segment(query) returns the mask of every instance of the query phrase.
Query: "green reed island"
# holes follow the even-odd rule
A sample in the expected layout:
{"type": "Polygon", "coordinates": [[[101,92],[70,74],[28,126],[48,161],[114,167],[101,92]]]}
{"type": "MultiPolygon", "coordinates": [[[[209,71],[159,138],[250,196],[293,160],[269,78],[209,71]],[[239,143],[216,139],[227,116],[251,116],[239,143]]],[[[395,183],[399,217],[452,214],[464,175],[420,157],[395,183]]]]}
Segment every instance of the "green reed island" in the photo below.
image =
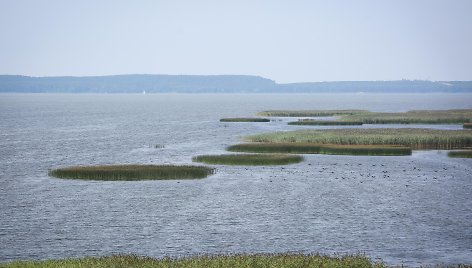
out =
{"type": "Polygon", "coordinates": [[[344,121],[324,120],[304,119],[300,119],[300,120],[292,122],[289,122],[288,125],[307,125],[326,126],[337,126],[356,125],[363,125],[363,123],[358,121],[344,121]]]}
{"type": "Polygon", "coordinates": [[[343,267],[360,268],[379,268],[388,267],[384,264],[379,262],[374,262],[368,257],[361,255],[332,256],[313,254],[296,254],[289,253],[285,254],[218,255],[199,256],[180,258],[162,258],[162,259],[132,255],[118,255],[102,257],[93,257],[75,258],[55,260],[33,261],[17,261],[9,263],[0,264],[0,268],[86,268],[90,267],[113,268],[142,268],[146,267],[173,268],[262,268],[270,267],[273,268],[292,268],[296,267],[317,268],[339,268],[343,267]]]}
{"type": "Polygon", "coordinates": [[[203,166],[167,165],[107,165],[105,166],[85,166],[69,167],[50,170],[48,174],[54,177],[65,179],[95,180],[108,181],[129,181],[152,180],[192,179],[206,178],[209,175],[214,174],[215,169],[203,166]]]}
{"type": "Polygon", "coordinates": [[[265,111],[258,113],[258,115],[265,116],[292,117],[309,117],[332,116],[339,116],[339,121],[356,122],[361,122],[365,124],[453,124],[472,123],[472,109],[454,109],[452,110],[416,110],[405,112],[374,112],[362,110],[283,110],[265,111]]]}
{"type": "Polygon", "coordinates": [[[450,157],[457,158],[472,158],[472,150],[464,150],[460,151],[452,151],[448,153],[449,158],[450,157]]]}
{"type": "Polygon", "coordinates": [[[354,114],[370,112],[366,110],[270,110],[268,111],[264,111],[257,113],[258,116],[281,117],[326,117],[346,115],[354,115],[354,114]]]}
{"type": "Polygon", "coordinates": [[[224,118],[220,119],[220,122],[270,122],[270,119],[264,118],[224,118]]]}
{"type": "Polygon", "coordinates": [[[377,128],[375,129],[327,129],[305,130],[282,132],[278,132],[254,135],[246,137],[246,141],[255,142],[294,143],[334,144],[343,145],[393,145],[406,146],[415,149],[458,149],[472,147],[472,132],[467,130],[441,130],[421,128],[377,128]]]}
{"type": "Polygon", "coordinates": [[[347,155],[372,156],[394,156],[411,155],[412,151],[410,147],[400,146],[376,145],[347,145],[325,144],[303,143],[297,143],[293,142],[291,143],[248,143],[232,145],[227,148],[228,151],[235,152],[267,153],[284,153],[307,154],[347,155]]]}
{"type": "Polygon", "coordinates": [[[298,163],[303,161],[303,157],[298,155],[280,154],[225,154],[221,155],[202,155],[194,157],[192,161],[198,162],[202,162],[207,164],[228,165],[250,165],[254,166],[263,165],[282,165],[293,164],[298,163]]]}
{"type": "Polygon", "coordinates": [[[463,126],[464,129],[472,129],[472,123],[464,123],[463,126]]]}

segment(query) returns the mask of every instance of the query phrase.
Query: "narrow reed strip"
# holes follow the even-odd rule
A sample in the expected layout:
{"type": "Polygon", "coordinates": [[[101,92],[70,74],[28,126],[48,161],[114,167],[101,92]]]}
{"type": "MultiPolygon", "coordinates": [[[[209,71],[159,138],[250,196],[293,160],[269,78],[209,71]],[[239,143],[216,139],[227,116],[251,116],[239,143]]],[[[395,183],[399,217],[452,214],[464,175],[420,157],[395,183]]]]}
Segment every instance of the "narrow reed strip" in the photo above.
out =
{"type": "Polygon", "coordinates": [[[458,158],[472,158],[472,150],[465,150],[463,151],[450,151],[448,154],[449,157],[458,158]]]}
{"type": "Polygon", "coordinates": [[[222,155],[202,155],[194,157],[192,161],[198,162],[202,162],[207,164],[230,165],[282,165],[298,163],[303,161],[303,157],[298,155],[276,154],[226,154],[222,155]]]}
{"type": "Polygon", "coordinates": [[[220,122],[270,122],[270,120],[265,118],[224,118],[220,119],[220,122]]]}
{"type": "Polygon", "coordinates": [[[289,122],[288,125],[306,125],[325,126],[335,126],[354,125],[361,125],[364,123],[357,121],[342,121],[324,120],[302,119],[302,120],[295,121],[293,122],[289,122]]]}
{"type": "Polygon", "coordinates": [[[141,268],[148,267],[171,268],[245,268],[252,267],[256,268],[261,267],[283,268],[300,267],[310,268],[333,267],[370,268],[383,268],[388,266],[380,262],[374,262],[369,258],[363,255],[355,255],[333,256],[314,254],[302,254],[286,253],[284,254],[253,254],[249,255],[245,254],[231,255],[204,255],[181,258],[164,258],[160,259],[133,255],[117,255],[98,257],[70,258],[66,259],[35,261],[17,261],[9,263],[0,264],[0,267],[9,268],[43,268],[98,267],[109,268],[113,267],[122,268],[141,268]]]}
{"type": "Polygon", "coordinates": [[[257,142],[274,142],[289,143],[294,142],[324,144],[359,145],[395,145],[406,146],[415,149],[460,149],[472,146],[472,132],[467,130],[441,130],[421,128],[380,128],[378,129],[340,129],[306,130],[283,132],[279,132],[255,135],[246,137],[246,141],[257,142]]]}
{"type": "Polygon", "coordinates": [[[260,116],[281,117],[318,117],[329,116],[348,115],[352,115],[360,113],[369,112],[365,110],[271,110],[267,111],[263,111],[256,114],[260,116]]]}
{"type": "Polygon", "coordinates": [[[394,156],[411,155],[412,151],[411,148],[402,146],[370,145],[342,145],[324,144],[302,143],[246,143],[244,144],[240,144],[229,146],[226,150],[233,152],[269,153],[286,153],[309,154],[318,154],[341,155],[358,155],[381,156],[394,156]]]}
{"type": "Polygon", "coordinates": [[[342,116],[341,120],[346,121],[360,121],[366,124],[452,124],[472,122],[472,109],[458,109],[454,110],[420,110],[396,113],[388,113],[372,112],[342,116]]]}
{"type": "Polygon", "coordinates": [[[341,116],[340,121],[361,122],[365,124],[447,124],[472,123],[472,109],[453,109],[451,110],[416,110],[404,112],[372,112],[364,110],[276,110],[259,112],[258,115],[263,116],[296,117],[309,117],[332,116],[341,116]]]}
{"type": "Polygon", "coordinates": [[[202,166],[185,166],[163,165],[111,165],[107,166],[82,166],[62,168],[50,170],[48,174],[54,177],[65,179],[95,180],[112,181],[127,181],[150,180],[188,179],[203,178],[214,173],[214,169],[202,166]]]}

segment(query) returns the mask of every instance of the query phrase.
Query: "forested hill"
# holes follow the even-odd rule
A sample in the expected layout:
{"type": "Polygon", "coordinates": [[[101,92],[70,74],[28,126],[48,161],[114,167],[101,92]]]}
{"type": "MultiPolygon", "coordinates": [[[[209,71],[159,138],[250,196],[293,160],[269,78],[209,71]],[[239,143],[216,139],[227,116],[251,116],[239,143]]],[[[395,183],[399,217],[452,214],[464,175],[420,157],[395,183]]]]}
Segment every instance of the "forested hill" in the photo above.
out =
{"type": "Polygon", "coordinates": [[[472,81],[444,81],[438,82],[417,80],[383,81],[369,81],[317,82],[282,84],[278,84],[272,80],[257,76],[239,75],[127,75],[101,76],[75,77],[70,76],[58,77],[34,77],[15,75],[0,75],[0,92],[37,93],[140,93],[144,91],[148,93],[167,93],[171,92],[182,93],[342,93],[347,92],[412,93],[449,92],[472,92],[472,81]]]}

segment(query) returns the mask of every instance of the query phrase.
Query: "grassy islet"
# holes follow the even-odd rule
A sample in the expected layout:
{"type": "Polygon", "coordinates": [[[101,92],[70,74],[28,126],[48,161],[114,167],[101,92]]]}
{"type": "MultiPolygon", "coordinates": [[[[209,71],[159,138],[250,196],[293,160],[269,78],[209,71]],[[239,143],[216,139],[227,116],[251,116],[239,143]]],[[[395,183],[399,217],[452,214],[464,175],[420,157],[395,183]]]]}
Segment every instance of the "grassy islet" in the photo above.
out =
{"type": "Polygon", "coordinates": [[[298,155],[280,154],[224,154],[222,155],[202,155],[194,157],[192,161],[198,162],[202,162],[207,164],[230,165],[252,165],[256,166],[261,165],[282,165],[298,163],[303,161],[303,157],[298,155]]]}
{"type": "Polygon", "coordinates": [[[270,119],[264,118],[224,118],[220,119],[220,122],[270,122],[270,119]]]}
{"type": "Polygon", "coordinates": [[[374,145],[345,145],[327,144],[299,143],[293,142],[291,143],[248,143],[232,145],[227,148],[228,151],[237,152],[266,153],[285,153],[308,154],[348,155],[358,155],[381,156],[392,156],[411,155],[412,151],[410,147],[400,146],[374,145]]]}
{"type": "Polygon", "coordinates": [[[415,149],[458,149],[472,146],[472,132],[465,130],[441,130],[421,128],[374,128],[372,129],[343,129],[303,130],[283,132],[278,132],[254,135],[246,137],[246,141],[257,142],[273,142],[290,143],[294,142],[323,144],[356,145],[393,145],[406,146],[415,149]]]}
{"type": "Polygon", "coordinates": [[[450,110],[415,110],[404,112],[373,112],[365,110],[283,110],[265,111],[258,113],[258,115],[265,116],[269,116],[306,117],[335,116],[340,116],[340,121],[353,122],[361,122],[365,124],[453,124],[472,123],[472,109],[452,109],[450,110]]]}
{"type": "Polygon", "coordinates": [[[371,112],[361,113],[343,116],[341,118],[342,121],[359,121],[365,124],[459,124],[467,122],[472,122],[472,109],[456,109],[454,110],[416,110],[405,112],[391,113],[371,112]]]}
{"type": "Polygon", "coordinates": [[[205,178],[209,175],[214,173],[214,169],[203,166],[168,165],[104,165],[100,166],[81,166],[61,168],[50,170],[48,174],[54,177],[65,179],[95,180],[110,181],[128,181],[151,180],[187,179],[205,178]]]}
{"type": "Polygon", "coordinates": [[[462,150],[460,151],[450,151],[448,154],[449,157],[458,158],[472,158],[472,150],[462,150]]]}
{"type": "Polygon", "coordinates": [[[288,125],[307,125],[326,126],[337,126],[356,125],[361,125],[364,123],[357,121],[346,121],[326,120],[321,120],[305,119],[301,119],[293,122],[289,122],[288,125]]]}
{"type": "Polygon", "coordinates": [[[331,116],[348,115],[352,115],[360,113],[369,112],[365,110],[270,110],[266,111],[263,111],[256,114],[260,116],[279,117],[326,117],[331,116]]]}
{"type": "Polygon", "coordinates": [[[333,256],[314,254],[299,254],[287,253],[285,254],[254,254],[224,255],[205,255],[181,258],[164,258],[160,259],[133,255],[116,255],[100,257],[91,257],[36,261],[16,261],[9,263],[0,264],[1,268],[84,268],[89,267],[112,268],[149,268],[153,267],[164,268],[263,268],[269,267],[274,268],[293,268],[297,267],[312,268],[339,268],[343,267],[358,268],[378,268],[387,267],[382,263],[375,263],[369,258],[363,255],[355,255],[333,256]]]}

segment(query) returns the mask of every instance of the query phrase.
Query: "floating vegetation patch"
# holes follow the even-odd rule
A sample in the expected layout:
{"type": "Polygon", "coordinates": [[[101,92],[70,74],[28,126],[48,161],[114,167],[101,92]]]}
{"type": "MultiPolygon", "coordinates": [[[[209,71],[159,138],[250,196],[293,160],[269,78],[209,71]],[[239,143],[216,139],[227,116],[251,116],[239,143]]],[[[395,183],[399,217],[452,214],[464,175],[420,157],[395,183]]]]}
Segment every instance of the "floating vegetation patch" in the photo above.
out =
{"type": "Polygon", "coordinates": [[[294,142],[324,144],[359,145],[395,145],[406,146],[415,149],[458,149],[472,146],[472,132],[467,130],[441,130],[418,128],[381,128],[377,129],[334,129],[312,130],[304,130],[284,132],[279,132],[255,135],[246,137],[246,141],[257,142],[273,142],[290,143],[294,142]]]}
{"type": "Polygon", "coordinates": [[[233,145],[227,148],[228,151],[237,152],[268,153],[286,153],[309,154],[347,155],[357,155],[380,156],[394,156],[411,155],[412,151],[410,147],[400,146],[374,145],[345,145],[325,144],[303,143],[249,143],[233,145]]]}
{"type": "Polygon", "coordinates": [[[164,258],[160,259],[133,255],[119,255],[98,257],[73,258],[54,260],[30,261],[16,261],[9,263],[0,264],[0,267],[9,268],[18,268],[22,267],[37,268],[45,268],[94,267],[141,268],[148,267],[171,268],[220,268],[238,268],[261,267],[281,268],[302,267],[310,268],[335,267],[370,268],[383,268],[387,266],[382,263],[376,263],[364,255],[331,256],[315,254],[301,254],[288,253],[284,254],[224,255],[210,255],[196,256],[181,258],[164,258]]]}
{"type": "Polygon", "coordinates": [[[105,166],[82,166],[54,169],[49,171],[48,175],[59,178],[66,179],[94,180],[113,181],[128,181],[151,180],[187,179],[205,178],[209,175],[214,173],[214,169],[212,168],[201,166],[155,165],[107,165],[105,166]]]}
{"type": "Polygon", "coordinates": [[[323,120],[303,119],[301,119],[293,122],[289,122],[288,125],[308,125],[327,126],[335,126],[354,125],[360,125],[364,124],[362,122],[354,121],[343,121],[323,120]]]}
{"type": "Polygon", "coordinates": [[[397,113],[389,113],[371,112],[348,115],[340,117],[342,121],[359,121],[365,124],[452,124],[472,122],[472,109],[458,109],[454,110],[419,110],[397,113]]]}
{"type": "Polygon", "coordinates": [[[224,118],[220,119],[220,122],[270,122],[270,119],[264,118],[224,118]]]}
{"type": "Polygon", "coordinates": [[[294,111],[284,110],[264,111],[257,114],[263,116],[309,117],[332,116],[340,116],[340,121],[361,122],[365,124],[447,124],[468,123],[472,123],[472,109],[455,109],[453,110],[416,110],[405,112],[391,112],[387,113],[383,112],[372,112],[364,110],[292,110],[294,111]]]}
{"type": "Polygon", "coordinates": [[[365,110],[271,110],[267,111],[263,111],[256,114],[260,116],[281,117],[322,117],[329,116],[348,115],[352,115],[360,113],[369,112],[365,110]]]}
{"type": "Polygon", "coordinates": [[[472,150],[465,150],[461,151],[452,151],[448,153],[449,158],[450,157],[457,158],[472,158],[472,150]]]}
{"type": "Polygon", "coordinates": [[[472,123],[464,123],[463,126],[464,129],[472,129],[472,123]]]}
{"type": "Polygon", "coordinates": [[[262,165],[282,165],[298,163],[303,161],[303,157],[298,155],[280,154],[224,154],[222,155],[203,155],[194,157],[192,161],[198,162],[202,162],[207,164],[230,165],[255,165],[253,166],[262,165]]]}

